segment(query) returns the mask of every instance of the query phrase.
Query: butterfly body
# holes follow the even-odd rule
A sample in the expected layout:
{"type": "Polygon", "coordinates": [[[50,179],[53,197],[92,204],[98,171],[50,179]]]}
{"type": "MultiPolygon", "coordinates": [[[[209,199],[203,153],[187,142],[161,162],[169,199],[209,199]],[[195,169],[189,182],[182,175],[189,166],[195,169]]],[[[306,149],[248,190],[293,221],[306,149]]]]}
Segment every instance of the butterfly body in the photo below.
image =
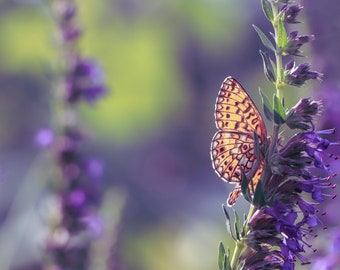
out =
{"type": "Polygon", "coordinates": [[[212,139],[211,150],[211,156],[213,168],[220,178],[225,181],[236,184],[234,191],[230,195],[228,201],[228,205],[233,205],[238,197],[241,193],[241,183],[242,175],[241,171],[243,170],[247,177],[252,179],[251,183],[254,188],[260,179],[263,168],[263,160],[255,154],[255,142],[254,133],[256,133],[261,152],[263,155],[265,146],[267,134],[266,128],[261,116],[253,101],[239,82],[235,79],[231,77],[227,77],[223,82],[216,101],[215,112],[215,118],[216,126],[218,130],[212,139]]]}

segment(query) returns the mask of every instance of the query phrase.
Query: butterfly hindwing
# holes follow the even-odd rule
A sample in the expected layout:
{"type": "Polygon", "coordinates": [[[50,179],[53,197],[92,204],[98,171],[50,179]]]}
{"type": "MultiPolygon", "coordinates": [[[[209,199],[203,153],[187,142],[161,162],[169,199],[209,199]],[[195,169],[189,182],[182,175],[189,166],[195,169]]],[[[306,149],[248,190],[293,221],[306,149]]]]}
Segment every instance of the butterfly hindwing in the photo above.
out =
{"type": "Polygon", "coordinates": [[[243,133],[218,131],[215,135],[212,141],[211,152],[211,157],[213,162],[213,166],[219,176],[224,180],[230,182],[240,182],[241,176],[241,169],[247,174],[253,166],[255,160],[254,149],[254,139],[247,134],[243,133]]]}

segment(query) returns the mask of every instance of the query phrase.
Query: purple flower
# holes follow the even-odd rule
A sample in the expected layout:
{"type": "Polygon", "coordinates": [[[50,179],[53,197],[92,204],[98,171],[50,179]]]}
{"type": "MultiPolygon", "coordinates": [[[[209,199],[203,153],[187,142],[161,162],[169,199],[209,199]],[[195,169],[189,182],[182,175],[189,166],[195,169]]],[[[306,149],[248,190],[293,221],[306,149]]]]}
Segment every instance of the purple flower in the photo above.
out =
{"type": "Polygon", "coordinates": [[[317,115],[320,110],[321,104],[321,102],[312,100],[309,98],[303,98],[291,109],[288,111],[287,116],[286,123],[289,128],[293,129],[298,128],[296,129],[306,130],[310,129],[314,126],[313,125],[312,121],[314,116],[317,115]]]}
{"type": "Polygon", "coordinates": [[[296,19],[303,7],[301,5],[297,5],[289,6],[285,5],[282,9],[282,10],[284,13],[285,19],[283,20],[287,23],[300,23],[296,19]]]}
{"type": "Polygon", "coordinates": [[[81,31],[78,27],[74,21],[74,19],[77,13],[77,9],[75,5],[75,4],[72,3],[67,1],[62,1],[64,2],[59,2],[57,6],[56,7],[56,13],[62,38],[62,42],[65,44],[71,44],[77,41],[81,33],[81,31]]]}
{"type": "Polygon", "coordinates": [[[35,143],[40,146],[43,147],[47,147],[51,145],[53,143],[54,139],[54,134],[52,130],[47,128],[39,130],[34,139],[35,143]]]}
{"type": "Polygon", "coordinates": [[[327,140],[321,138],[317,134],[333,134],[335,130],[326,130],[317,132],[315,131],[305,132],[301,132],[295,135],[282,147],[278,153],[273,155],[271,164],[272,170],[275,174],[291,176],[301,176],[309,178],[309,167],[314,166],[315,168],[319,168],[328,172],[327,166],[324,163],[322,157],[323,152],[328,148],[331,143],[327,140]]]}
{"type": "Polygon", "coordinates": [[[93,158],[89,160],[88,160],[85,165],[87,173],[94,179],[98,179],[102,177],[104,168],[104,166],[103,162],[97,159],[93,158]]]}
{"type": "Polygon", "coordinates": [[[67,26],[62,27],[61,30],[62,36],[64,43],[69,43],[73,42],[77,40],[81,33],[81,30],[74,26],[67,25],[67,26]]]}
{"type": "MultiPolygon", "coordinates": [[[[263,178],[263,193],[265,204],[257,209],[248,223],[249,231],[246,237],[247,249],[242,258],[246,269],[294,269],[295,260],[297,259],[303,264],[310,263],[304,255],[306,247],[312,248],[307,239],[317,236],[310,230],[320,223],[316,207],[317,203],[322,203],[327,196],[327,191],[334,187],[330,181],[334,175],[325,164],[323,160],[327,150],[332,143],[320,137],[321,134],[332,134],[335,130],[328,130],[318,131],[312,130],[307,132],[300,132],[295,135],[271,157],[269,166],[271,170],[265,170],[263,178]],[[305,200],[305,194],[309,194],[310,200],[305,200]],[[317,175],[325,176],[313,176],[317,170],[317,175]]],[[[304,99],[297,104],[298,111],[303,111],[308,115],[316,114],[310,99],[304,99]]]]}
{"type": "Polygon", "coordinates": [[[283,55],[287,55],[302,56],[302,51],[299,49],[301,48],[303,44],[307,43],[315,39],[314,35],[304,35],[298,36],[298,31],[292,31],[288,36],[288,41],[286,45],[282,50],[283,55]]]}
{"type": "Polygon", "coordinates": [[[77,13],[77,8],[75,4],[70,2],[66,2],[67,1],[63,2],[59,7],[59,15],[61,23],[63,23],[64,24],[73,20],[77,13]]]}
{"type": "Polygon", "coordinates": [[[323,75],[323,74],[320,73],[315,71],[311,71],[310,69],[310,65],[307,63],[300,64],[297,66],[295,66],[295,62],[294,61],[290,61],[285,67],[285,81],[287,84],[299,87],[303,85],[307,80],[314,79],[321,79],[323,75]]]}
{"type": "Polygon", "coordinates": [[[70,69],[69,73],[67,74],[66,85],[67,89],[66,96],[66,100],[71,103],[75,103],[82,99],[89,103],[93,103],[106,94],[106,89],[104,85],[104,76],[102,70],[93,59],[81,59],[77,58],[77,59],[70,69]]]}

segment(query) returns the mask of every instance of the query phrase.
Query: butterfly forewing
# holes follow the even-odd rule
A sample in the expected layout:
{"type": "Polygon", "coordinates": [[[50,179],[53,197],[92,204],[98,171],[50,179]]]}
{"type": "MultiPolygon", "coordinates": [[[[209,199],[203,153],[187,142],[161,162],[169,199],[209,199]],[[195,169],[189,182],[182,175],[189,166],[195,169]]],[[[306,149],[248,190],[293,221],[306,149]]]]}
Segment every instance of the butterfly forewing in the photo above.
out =
{"type": "Polygon", "coordinates": [[[261,176],[263,168],[263,162],[256,162],[255,150],[254,131],[259,139],[259,145],[263,148],[267,134],[265,125],[259,112],[255,105],[240,83],[231,77],[227,77],[223,82],[217,98],[215,110],[215,117],[216,125],[219,130],[213,137],[211,148],[211,157],[213,166],[217,174],[224,180],[236,184],[234,191],[229,195],[228,204],[234,204],[237,198],[240,194],[241,178],[241,169],[244,171],[247,177],[252,178],[250,190],[254,190],[261,176]]]}
{"type": "Polygon", "coordinates": [[[225,131],[233,131],[247,133],[252,133],[255,131],[259,137],[261,142],[265,140],[267,134],[265,125],[259,112],[252,100],[238,81],[231,77],[227,77],[222,84],[217,99],[215,109],[215,118],[217,129],[225,131]]]}

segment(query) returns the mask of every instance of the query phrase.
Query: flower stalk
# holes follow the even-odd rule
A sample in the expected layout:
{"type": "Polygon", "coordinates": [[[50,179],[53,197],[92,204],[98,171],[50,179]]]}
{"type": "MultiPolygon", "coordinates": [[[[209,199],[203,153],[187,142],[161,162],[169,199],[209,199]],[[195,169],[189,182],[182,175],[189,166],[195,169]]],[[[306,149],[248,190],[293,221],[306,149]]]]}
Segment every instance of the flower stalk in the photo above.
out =
{"type": "Polygon", "coordinates": [[[106,93],[102,72],[95,60],[84,57],[79,50],[77,44],[82,32],[77,23],[77,6],[73,0],[54,0],[51,7],[58,30],[57,34],[62,70],[59,77],[59,83],[54,95],[54,108],[51,128],[42,130],[37,135],[37,142],[42,146],[48,147],[53,152],[57,169],[54,177],[53,200],[55,204],[55,210],[52,216],[48,217],[50,228],[46,241],[46,257],[44,269],[69,269],[86,270],[89,266],[89,256],[91,240],[98,237],[102,229],[101,221],[98,212],[101,203],[103,191],[101,181],[103,165],[99,159],[86,155],[82,146],[86,137],[78,126],[77,109],[80,102],[94,103],[106,93]]]}
{"type": "MultiPolygon", "coordinates": [[[[324,162],[324,157],[333,156],[327,152],[330,146],[340,144],[333,143],[321,137],[326,134],[330,135],[334,133],[333,129],[319,131],[315,129],[316,117],[321,111],[322,106],[320,101],[315,101],[310,98],[304,98],[291,108],[285,108],[284,101],[285,87],[288,85],[300,87],[308,80],[315,79],[321,79],[322,74],[316,71],[311,71],[309,63],[297,64],[293,58],[302,56],[301,46],[315,39],[313,35],[298,35],[298,31],[289,32],[289,25],[300,23],[297,18],[302,9],[302,5],[296,5],[293,1],[279,0],[261,0],[262,8],[266,17],[271,23],[274,30],[273,41],[257,27],[253,26],[269,53],[260,51],[263,62],[265,76],[273,85],[274,91],[272,103],[261,90],[265,115],[272,124],[273,128],[267,142],[259,142],[255,135],[254,141],[254,153],[263,148],[263,158],[259,153],[255,157],[258,165],[263,162],[260,181],[250,185],[255,178],[254,174],[242,174],[242,192],[246,200],[250,201],[250,210],[242,226],[236,213],[233,227],[228,214],[224,208],[230,232],[235,242],[235,247],[231,255],[220,247],[219,264],[220,270],[230,270],[281,269],[288,270],[295,269],[295,264],[299,261],[303,264],[310,264],[309,260],[305,256],[306,248],[312,249],[309,239],[317,236],[312,230],[321,223],[316,205],[323,203],[327,197],[335,197],[328,194],[335,186],[331,181],[335,174],[324,162]],[[283,126],[296,132],[293,136],[285,138],[280,136],[280,131],[283,126]],[[305,194],[310,194],[310,200],[307,200],[305,194]],[[270,53],[274,55],[272,60],[270,53]]],[[[239,164],[242,173],[246,168],[239,164]]]]}

